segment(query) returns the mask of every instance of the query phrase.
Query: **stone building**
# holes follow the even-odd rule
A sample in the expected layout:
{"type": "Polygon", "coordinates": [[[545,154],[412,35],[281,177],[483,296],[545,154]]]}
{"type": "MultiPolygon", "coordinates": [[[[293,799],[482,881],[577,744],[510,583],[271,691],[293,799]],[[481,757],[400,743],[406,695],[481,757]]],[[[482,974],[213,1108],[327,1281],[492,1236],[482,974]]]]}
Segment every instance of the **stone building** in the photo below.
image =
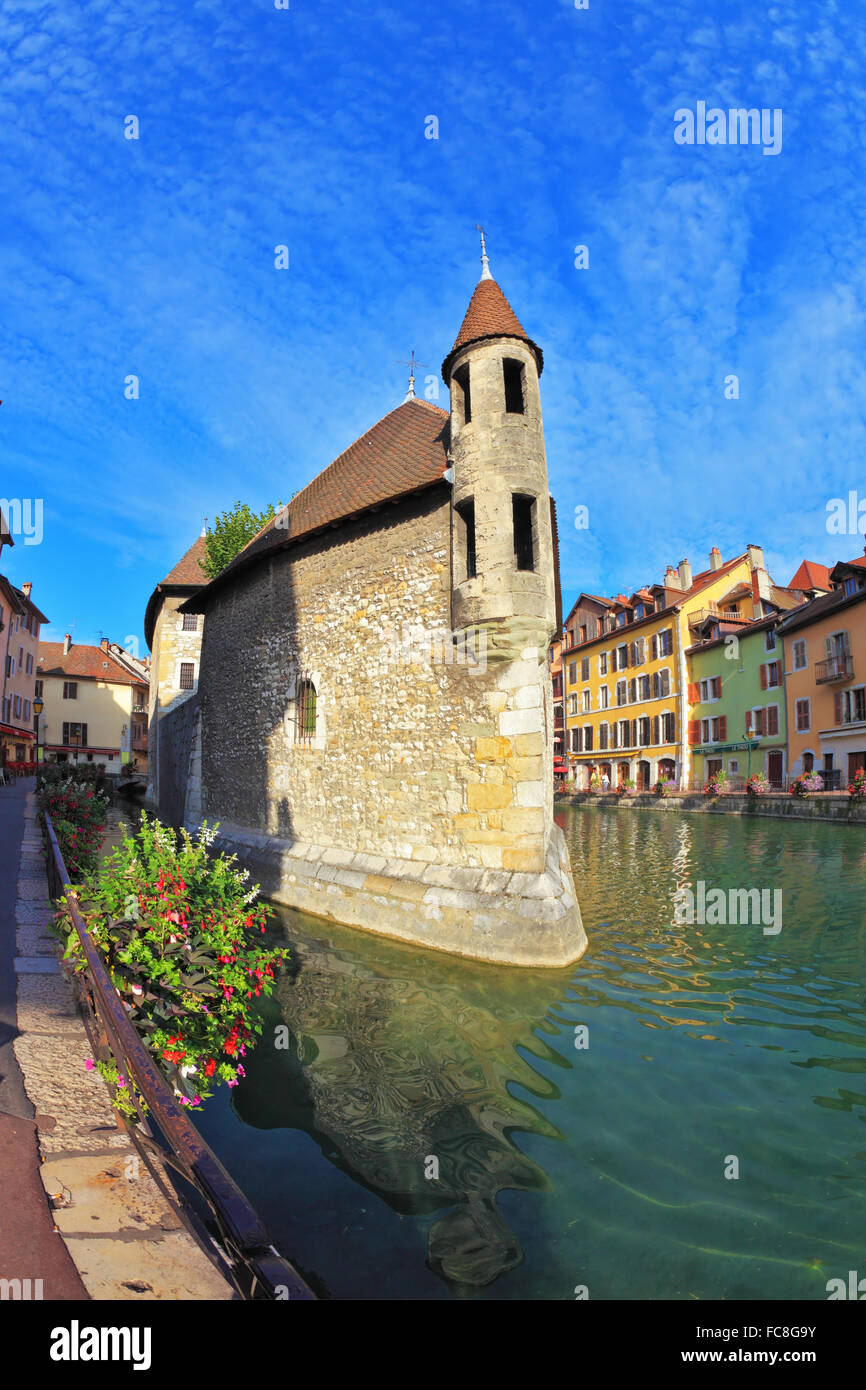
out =
{"type": "Polygon", "coordinates": [[[220,575],[180,605],[179,614],[205,614],[197,701],[159,721],[187,784],[182,815],[187,823],[220,821],[220,839],[246,863],[267,896],[320,916],[462,955],[515,964],[560,966],[579,958],[586,944],[563,835],[553,820],[553,711],[547,647],[559,623],[555,515],[548,488],[539,387],[543,353],[526,334],[483,259],[483,273],[441,374],[451,393],[450,412],[409,395],[334,461],[269,522],[220,575]]]}
{"type": "Polygon", "coordinates": [[[36,693],[44,702],[40,736],[46,761],[78,764],[103,763],[109,774],[118,775],[127,764],[142,772],[146,771],[147,747],[146,715],[148,694],[148,678],[145,664],[130,659],[128,654],[104,637],[99,646],[73,643],[70,634],[65,634],[63,643],[40,641],[38,650],[36,693]]]}
{"type": "MultiPolygon", "coordinates": [[[[205,585],[207,579],[199,563],[205,559],[205,529],[177,563],[156,586],[147,604],[144,626],[145,636],[152,655],[148,712],[148,802],[153,806],[160,804],[160,757],[159,724],[164,713],[176,709],[196,694],[198,687],[203,622],[199,615],[178,613],[179,605],[205,585]]],[[[170,765],[165,776],[173,785],[176,769],[170,765]]],[[[163,799],[172,810],[174,802],[167,792],[163,799]]]]}

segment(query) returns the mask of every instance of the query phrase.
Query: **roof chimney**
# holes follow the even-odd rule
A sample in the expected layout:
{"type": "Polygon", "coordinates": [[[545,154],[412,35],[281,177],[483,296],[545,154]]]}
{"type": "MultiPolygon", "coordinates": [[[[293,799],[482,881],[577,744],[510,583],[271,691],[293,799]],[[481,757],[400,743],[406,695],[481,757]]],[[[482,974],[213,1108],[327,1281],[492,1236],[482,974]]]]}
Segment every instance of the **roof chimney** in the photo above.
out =
{"type": "Polygon", "coordinates": [[[64,656],[68,654],[70,648],[71,642],[71,636],[68,632],[64,635],[63,652],[64,656]]]}
{"type": "Polygon", "coordinates": [[[109,639],[103,637],[100,642],[100,646],[103,652],[109,652],[109,639]]]}
{"type": "Polygon", "coordinates": [[[690,564],[687,558],[681,561],[678,568],[678,571],[681,587],[684,592],[689,590],[692,585],[692,572],[690,564]]]}
{"type": "Polygon", "coordinates": [[[677,571],[672,566],[668,566],[665,573],[663,583],[665,588],[682,589],[680,577],[677,571]]]}
{"type": "Polygon", "coordinates": [[[32,582],[24,582],[21,586],[21,590],[25,597],[29,599],[32,587],[32,582]]]}
{"type": "Polygon", "coordinates": [[[709,554],[709,566],[712,571],[718,570],[722,565],[722,558],[718,547],[713,546],[709,554]]]}
{"type": "Polygon", "coordinates": [[[763,552],[761,547],[750,544],[747,547],[748,558],[751,569],[764,569],[765,567],[763,552]]]}

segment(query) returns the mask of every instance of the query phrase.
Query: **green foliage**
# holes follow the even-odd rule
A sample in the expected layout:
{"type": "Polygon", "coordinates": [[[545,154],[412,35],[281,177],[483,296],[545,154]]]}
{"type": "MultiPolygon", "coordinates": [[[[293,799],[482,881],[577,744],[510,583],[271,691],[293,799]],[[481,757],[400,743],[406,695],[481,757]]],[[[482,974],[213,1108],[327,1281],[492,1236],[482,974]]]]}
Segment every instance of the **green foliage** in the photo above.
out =
{"type": "Polygon", "coordinates": [[[95,782],[93,778],[81,780],[67,769],[64,777],[44,779],[37,784],[37,800],[40,810],[50,815],[63,859],[71,879],[75,881],[92,872],[97,862],[105,827],[106,800],[95,791],[95,782]]]}
{"type": "MultiPolygon", "coordinates": [[[[200,563],[208,579],[215,578],[278,511],[272,503],[260,514],[253,513],[248,505],[238,500],[233,507],[217,517],[212,528],[206,530],[206,559],[200,563]]],[[[277,507],[283,506],[278,502],[277,507]]]]}
{"type": "MultiPolygon", "coordinates": [[[[207,850],[216,832],[204,826],[195,842],[186,831],[176,833],[143,815],[140,828],[90,874],[81,888],[82,911],[91,936],[104,957],[112,981],[136,1029],[183,1104],[199,1106],[221,1081],[233,1087],[244,1074],[241,1059],[262,1030],[252,1000],[273,991],[275,969],[289,955],[285,948],[266,947],[260,940],[272,910],[265,904],[252,905],[259,892],[236,867],[236,856],[211,856],[207,850]]],[[[81,965],[81,945],[73,928],[69,933],[66,955],[81,965]]]]}

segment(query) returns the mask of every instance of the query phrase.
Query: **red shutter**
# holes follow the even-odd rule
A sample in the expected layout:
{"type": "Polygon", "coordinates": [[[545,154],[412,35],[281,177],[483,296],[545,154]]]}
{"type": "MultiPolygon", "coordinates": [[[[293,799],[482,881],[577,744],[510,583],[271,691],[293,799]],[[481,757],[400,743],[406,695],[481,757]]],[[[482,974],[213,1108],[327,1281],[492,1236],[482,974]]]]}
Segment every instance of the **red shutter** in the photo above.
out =
{"type": "Polygon", "coordinates": [[[719,717],[719,742],[725,742],[727,738],[727,717],[723,715],[719,717]]]}
{"type": "Polygon", "coordinates": [[[766,731],[768,735],[778,735],[778,709],[775,705],[767,708],[767,729],[766,731]]]}
{"type": "Polygon", "coordinates": [[[700,743],[700,721],[694,720],[688,721],[688,742],[691,747],[700,743]]]}
{"type": "Polygon", "coordinates": [[[834,723],[839,726],[843,721],[843,709],[842,692],[837,689],[834,693],[834,723]]]}
{"type": "Polygon", "coordinates": [[[721,698],[722,690],[722,677],[715,677],[713,680],[714,690],[713,692],[717,698],[721,698]]]}
{"type": "Polygon", "coordinates": [[[695,704],[700,702],[700,694],[699,685],[696,683],[688,683],[688,704],[695,704]]]}
{"type": "Polygon", "coordinates": [[[760,665],[760,688],[763,690],[767,689],[767,668],[765,664],[760,665]]]}
{"type": "Polygon", "coordinates": [[[751,710],[747,710],[745,713],[745,727],[746,731],[751,731],[753,724],[753,714],[751,710]]]}

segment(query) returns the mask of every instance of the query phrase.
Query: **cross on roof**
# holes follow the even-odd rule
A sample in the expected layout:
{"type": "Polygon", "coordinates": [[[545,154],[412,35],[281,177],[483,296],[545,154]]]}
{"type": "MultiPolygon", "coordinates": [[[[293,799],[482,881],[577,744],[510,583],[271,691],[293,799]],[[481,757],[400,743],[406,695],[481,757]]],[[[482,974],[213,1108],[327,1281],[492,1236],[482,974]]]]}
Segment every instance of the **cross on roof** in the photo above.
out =
{"type": "Polygon", "coordinates": [[[415,379],[415,371],[416,367],[426,367],[428,364],[416,361],[414,349],[411,352],[409,360],[397,364],[408,366],[410,370],[409,377],[409,383],[407,393],[404,402],[415,397],[414,385],[415,379]]]}

